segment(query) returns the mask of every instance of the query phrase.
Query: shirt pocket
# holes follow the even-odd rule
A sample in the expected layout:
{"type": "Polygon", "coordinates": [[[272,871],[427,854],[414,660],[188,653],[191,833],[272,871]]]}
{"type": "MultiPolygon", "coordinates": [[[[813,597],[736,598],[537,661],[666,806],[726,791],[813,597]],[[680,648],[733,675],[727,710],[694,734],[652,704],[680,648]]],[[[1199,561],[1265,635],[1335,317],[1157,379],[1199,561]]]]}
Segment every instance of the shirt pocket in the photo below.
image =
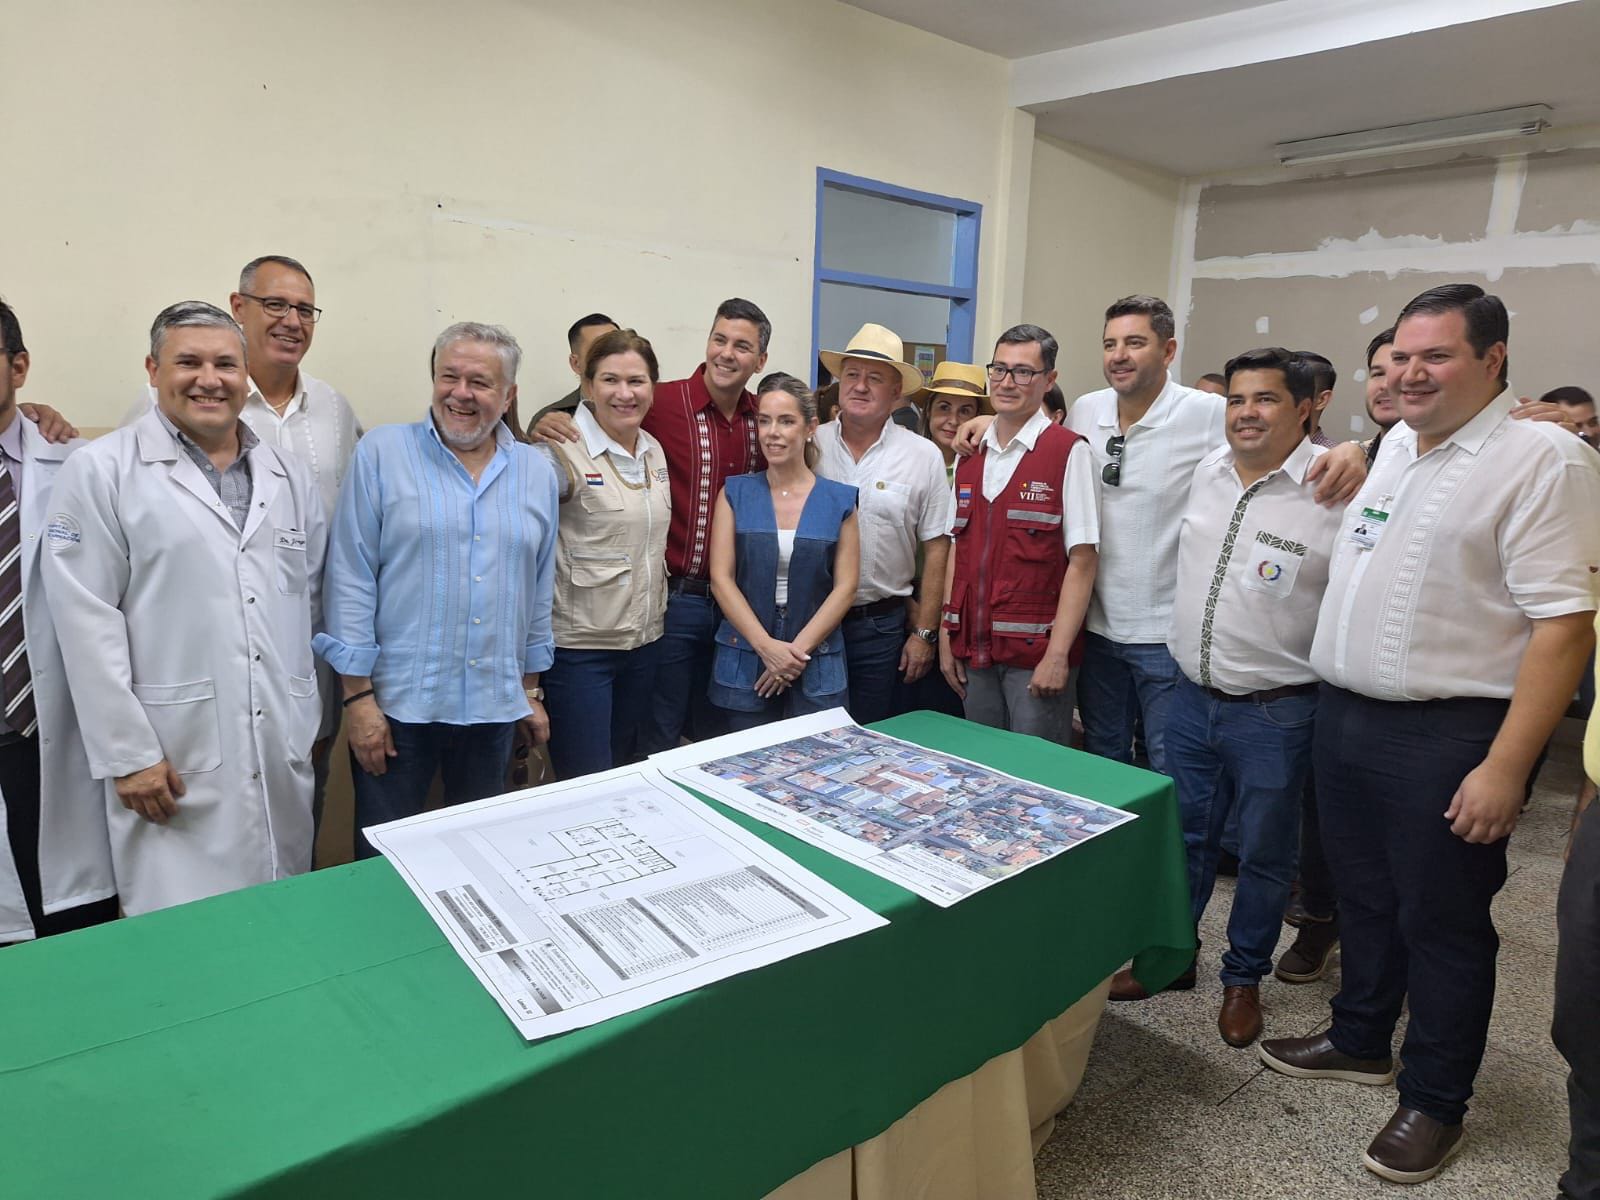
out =
{"type": "Polygon", "coordinates": [[[568,555],[568,568],[576,611],[570,615],[575,625],[594,630],[616,631],[624,627],[629,611],[632,580],[632,562],[630,556],[614,554],[573,554],[568,555]]]}
{"type": "Polygon", "coordinates": [[[590,472],[586,474],[580,473],[577,478],[578,494],[577,498],[585,511],[591,513],[613,513],[621,511],[624,506],[619,484],[608,482],[599,472],[590,472]]]}
{"type": "Polygon", "coordinates": [[[307,565],[306,534],[301,530],[279,528],[274,530],[275,544],[274,558],[277,584],[280,593],[288,595],[302,595],[306,590],[308,569],[307,565]]]}
{"type": "Polygon", "coordinates": [[[885,526],[902,527],[905,523],[911,505],[912,489],[908,484],[879,479],[859,488],[860,507],[867,517],[885,526]]]}
{"type": "Polygon", "coordinates": [[[161,747],[164,758],[180,775],[206,773],[221,766],[220,729],[214,681],[206,679],[187,683],[165,684],[132,683],[132,691],[141,704],[161,747]]]}
{"type": "Polygon", "coordinates": [[[1303,545],[1261,531],[1248,548],[1248,556],[1240,576],[1241,585],[1248,590],[1284,600],[1291,595],[1306,552],[1303,545]]]}
{"type": "Polygon", "coordinates": [[[309,761],[311,752],[322,723],[323,707],[319,693],[317,677],[314,672],[311,676],[288,675],[287,689],[294,721],[291,731],[292,741],[288,748],[290,761],[297,762],[309,761]]]}
{"type": "Polygon", "coordinates": [[[1031,563],[1048,564],[1065,556],[1062,529],[1062,515],[1024,507],[1014,507],[1006,509],[1006,524],[1010,535],[1010,544],[1015,550],[1018,561],[1031,563]]]}

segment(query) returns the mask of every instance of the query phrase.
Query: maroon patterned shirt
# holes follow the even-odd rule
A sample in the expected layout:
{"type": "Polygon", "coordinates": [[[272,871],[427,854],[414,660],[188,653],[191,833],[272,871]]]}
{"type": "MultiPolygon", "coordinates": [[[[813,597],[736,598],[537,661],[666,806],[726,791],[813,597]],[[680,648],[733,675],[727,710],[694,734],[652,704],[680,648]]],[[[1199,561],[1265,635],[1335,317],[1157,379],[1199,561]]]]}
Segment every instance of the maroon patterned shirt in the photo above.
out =
{"type": "Polygon", "coordinates": [[[661,443],[668,468],[672,511],[666,550],[669,575],[708,579],[711,523],[717,498],[727,477],[765,469],[766,464],[757,440],[755,397],[744,391],[731,421],[723,416],[703,382],[704,363],[688,379],[657,384],[652,406],[643,423],[643,429],[661,443]]]}

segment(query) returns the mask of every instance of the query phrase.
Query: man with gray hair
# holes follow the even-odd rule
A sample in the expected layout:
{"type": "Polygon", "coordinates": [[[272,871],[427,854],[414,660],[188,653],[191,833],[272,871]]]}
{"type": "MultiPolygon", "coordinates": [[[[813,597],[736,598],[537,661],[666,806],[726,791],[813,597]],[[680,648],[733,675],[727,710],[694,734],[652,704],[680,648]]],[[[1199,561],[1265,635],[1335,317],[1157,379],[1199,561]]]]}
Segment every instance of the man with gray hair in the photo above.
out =
{"type": "Polygon", "coordinates": [[[546,457],[516,439],[501,419],[515,398],[520,347],[501,326],[464,322],[447,327],[433,346],[431,411],[415,424],[382,426],[359,442],[333,522],[328,564],[326,631],[316,637],[316,651],[340,673],[355,787],[356,855],[375,855],[362,828],[422,812],[433,778],[441,775],[446,805],[476,800],[502,792],[517,725],[537,744],[549,736],[539,676],[553,662],[552,601],[560,486],[546,457]]]}
{"type": "Polygon", "coordinates": [[[44,531],[43,574],[91,772],[106,782],[104,813],[117,892],[125,912],[135,914],[306,871],[312,862],[312,746],[322,718],[310,642],[317,622],[326,526],[312,473],[296,456],[262,444],[239,418],[248,390],[245,334],[228,314],[202,301],[187,301],[162,310],[153,324],[146,367],[158,404],[136,422],[84,447],[64,462],[55,481],[44,531]]]}

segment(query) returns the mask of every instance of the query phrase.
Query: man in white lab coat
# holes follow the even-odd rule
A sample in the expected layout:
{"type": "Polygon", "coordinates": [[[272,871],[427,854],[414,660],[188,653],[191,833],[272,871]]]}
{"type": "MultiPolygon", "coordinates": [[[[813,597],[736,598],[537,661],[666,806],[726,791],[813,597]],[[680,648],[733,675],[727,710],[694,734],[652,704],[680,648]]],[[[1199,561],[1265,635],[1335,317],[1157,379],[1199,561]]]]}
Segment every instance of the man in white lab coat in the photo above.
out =
{"type": "Polygon", "coordinates": [[[92,771],[105,782],[105,811],[117,887],[126,913],[135,914],[306,871],[312,860],[312,747],[321,717],[311,650],[326,537],[322,506],[311,471],[295,455],[262,444],[239,418],[247,389],[245,336],[229,315],[211,305],[194,300],[171,306],[155,318],[146,368],[159,396],[157,409],[72,456],[58,474],[45,531],[44,574],[92,771]]]}
{"type": "Polygon", "coordinates": [[[40,539],[55,474],[66,457],[84,442],[47,443],[31,421],[18,415],[17,394],[26,381],[30,360],[15,312],[0,299],[0,828],[0,945],[115,919],[117,906],[103,819],[98,816],[104,787],[92,778],[72,707],[55,632],[39,571],[40,539]]]}

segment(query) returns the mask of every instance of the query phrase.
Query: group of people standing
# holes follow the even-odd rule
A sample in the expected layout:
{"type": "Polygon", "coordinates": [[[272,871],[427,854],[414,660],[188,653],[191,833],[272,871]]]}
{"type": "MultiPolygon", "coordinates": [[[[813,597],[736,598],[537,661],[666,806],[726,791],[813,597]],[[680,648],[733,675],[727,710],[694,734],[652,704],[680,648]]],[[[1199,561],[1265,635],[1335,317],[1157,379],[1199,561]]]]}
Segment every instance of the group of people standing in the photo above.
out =
{"type": "MultiPolygon", "coordinates": [[[[648,339],[596,313],[569,331],[576,391],[517,427],[518,342],[500,325],[457,322],[434,342],[426,414],[364,433],[342,395],[300,369],[321,313],[305,266],[271,255],[247,264],[225,310],[197,300],[167,307],[152,324],[145,395],[124,428],[85,446],[51,409],[17,405],[29,364],[16,314],[0,304],[6,366],[0,414],[0,775],[12,854],[0,856],[0,942],[149,910],[308,870],[331,742],[343,719],[353,764],[358,856],[374,853],[358,828],[420,812],[436,778],[450,804],[500,793],[517,748],[544,744],[560,777],[605,770],[691,739],[842,704],[862,724],[925,707],[1068,744],[1077,709],[1088,751],[1171,774],[1183,815],[1195,921],[1208,903],[1223,843],[1235,838],[1240,872],[1222,965],[1221,1036],[1244,1047],[1263,1032],[1260,990],[1298,874],[1305,939],[1280,979],[1312,980],[1342,939],[1345,978],[1326,1034],[1263,1043],[1265,1064],[1292,1076],[1388,1083],[1400,1004],[1412,1005],[1398,1109],[1364,1156],[1374,1172],[1405,1183],[1432,1176],[1454,1151],[1486,1036],[1497,943],[1489,913],[1527,780],[1591,653],[1600,536],[1569,516],[1600,501],[1600,458],[1557,425],[1515,418],[1504,388],[1508,317],[1499,300],[1465,284],[1424,292],[1367,351],[1368,415],[1387,431],[1371,444],[1328,445],[1317,424],[1334,382],[1322,356],[1265,347],[1231,359],[1216,394],[1174,382],[1175,318],[1161,299],[1130,295],[1109,306],[1101,334],[1106,389],[1061,401],[1055,337],[1034,324],[1007,329],[986,364],[941,363],[926,382],[892,331],[869,323],[821,362],[837,381],[836,415],[824,423],[803,380],[765,371],[772,326],[756,304],[731,298],[713,313],[703,361],[688,378],[664,383],[648,339]]],[[[1149,995],[1125,970],[1112,998],[1149,995]]]]}

